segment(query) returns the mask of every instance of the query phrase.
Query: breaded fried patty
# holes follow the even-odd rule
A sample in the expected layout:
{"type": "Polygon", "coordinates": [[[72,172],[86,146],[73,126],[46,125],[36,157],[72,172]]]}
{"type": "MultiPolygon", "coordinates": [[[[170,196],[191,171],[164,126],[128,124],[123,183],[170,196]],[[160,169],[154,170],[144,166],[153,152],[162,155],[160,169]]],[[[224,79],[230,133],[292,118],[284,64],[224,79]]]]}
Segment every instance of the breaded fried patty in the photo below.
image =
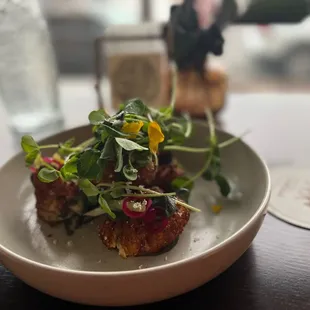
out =
{"type": "Polygon", "coordinates": [[[146,224],[141,220],[137,219],[119,220],[115,221],[108,219],[104,221],[104,223],[99,226],[99,236],[105,246],[110,249],[118,249],[120,256],[124,258],[132,256],[139,256],[149,254],[155,254],[157,253],[177,239],[177,238],[182,232],[190,217],[190,212],[184,207],[177,205],[177,211],[168,219],[168,223],[163,231],[155,233],[149,230],[146,224]]]}
{"type": "Polygon", "coordinates": [[[70,182],[64,182],[59,179],[51,183],[45,183],[40,181],[37,176],[37,172],[31,175],[31,180],[35,190],[36,204],[37,213],[38,217],[44,221],[52,224],[62,221],[69,216],[70,210],[67,206],[70,201],[75,198],[78,192],[78,187],[74,183],[70,182]]]}
{"type": "Polygon", "coordinates": [[[158,167],[157,172],[152,184],[154,186],[156,186],[160,184],[160,187],[164,189],[166,191],[170,191],[171,189],[171,184],[174,179],[183,175],[184,175],[184,170],[176,164],[174,163],[170,163],[172,164],[167,164],[161,165],[158,167]]]}

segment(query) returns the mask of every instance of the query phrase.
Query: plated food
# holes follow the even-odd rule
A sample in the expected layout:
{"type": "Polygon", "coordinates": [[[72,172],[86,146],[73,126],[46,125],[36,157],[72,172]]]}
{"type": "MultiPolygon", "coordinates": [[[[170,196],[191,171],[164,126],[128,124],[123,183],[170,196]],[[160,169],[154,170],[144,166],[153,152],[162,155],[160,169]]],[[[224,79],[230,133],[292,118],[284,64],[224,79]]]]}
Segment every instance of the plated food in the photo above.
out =
{"type": "Polygon", "coordinates": [[[174,113],[177,83],[174,79],[171,105],[155,110],[138,99],[127,100],[112,116],[102,109],[89,113],[90,126],[84,126],[65,131],[37,142],[31,136],[25,135],[21,141],[23,151],[12,158],[0,169],[0,196],[2,200],[0,222],[0,260],[10,271],[27,284],[49,295],[79,303],[102,306],[125,306],[149,303],[173,297],[194,289],[211,280],[229,267],[247,250],[262,224],[270,195],[270,180],[268,168],[262,160],[248,145],[238,138],[215,128],[212,113],[206,109],[207,121],[194,121],[186,114],[177,117],[174,113]],[[234,199],[237,190],[242,194],[240,199],[234,199]]]}
{"type": "MultiPolygon", "coordinates": [[[[35,191],[37,215],[39,219],[52,225],[63,224],[68,234],[73,234],[75,230],[98,216],[102,219],[98,227],[98,236],[107,248],[117,250],[122,258],[162,253],[170,249],[176,244],[190,218],[191,212],[201,212],[198,208],[189,204],[189,197],[196,180],[201,177],[208,181],[215,182],[223,196],[228,197],[231,185],[222,172],[220,149],[237,141],[239,138],[232,138],[221,144],[218,143],[211,111],[206,111],[209,129],[200,137],[205,140],[204,147],[196,148],[183,145],[191,137],[193,128],[189,115],[173,116],[175,95],[173,97],[171,105],[159,110],[149,107],[139,99],[127,100],[113,116],[102,110],[93,111],[89,115],[93,136],[78,145],[74,145],[74,138],[51,145],[39,145],[30,135],[23,136],[21,142],[22,149],[26,153],[25,162],[31,173],[31,181],[35,191]],[[195,154],[205,154],[205,163],[194,175],[188,176],[171,151],[187,152],[191,154],[191,159],[195,160],[195,154]],[[43,152],[48,149],[56,149],[52,157],[46,157],[43,152]]],[[[218,212],[221,206],[214,206],[214,211],[218,212]]]]}
{"type": "MultiPolygon", "coordinates": [[[[199,178],[195,180],[191,189],[187,204],[201,210],[196,212],[184,208],[190,215],[176,246],[171,245],[163,255],[148,255],[124,259],[114,250],[109,250],[101,242],[98,229],[107,219],[111,222],[115,221],[106,214],[98,216],[88,224],[88,219],[76,229],[70,228],[69,235],[65,233],[65,219],[48,225],[44,216],[38,220],[36,204],[35,190],[30,177],[34,172],[28,171],[32,164],[25,168],[25,152],[20,152],[10,159],[0,170],[0,197],[2,198],[0,222],[0,262],[19,278],[31,286],[45,293],[62,299],[85,304],[105,306],[124,306],[142,304],[161,300],[185,293],[209,281],[232,265],[249,247],[261,226],[266,212],[270,194],[270,180],[268,168],[251,147],[241,140],[216,128],[216,134],[221,154],[221,174],[228,178],[231,189],[227,198],[220,192],[218,184],[199,178]],[[236,187],[242,194],[241,198],[233,200],[236,187]],[[224,208],[216,215],[212,209],[213,205],[224,208]],[[237,141],[228,146],[226,141],[237,141]]],[[[173,159],[182,167],[186,177],[192,179],[206,163],[207,152],[194,153],[172,150],[173,159]]],[[[93,137],[92,126],[87,125],[65,131],[38,142],[40,146],[58,145],[59,141],[67,141],[72,137],[76,137],[76,146],[93,137]]],[[[209,140],[206,122],[194,120],[192,124],[192,132],[182,145],[175,145],[174,148],[182,147],[192,151],[205,148],[209,140]]],[[[41,148],[41,156],[52,156],[58,149],[47,149],[41,148]]],[[[186,204],[186,195],[180,195],[182,191],[171,197],[176,199],[178,194],[186,204]]],[[[52,182],[45,183],[40,181],[40,185],[52,186],[52,182]]],[[[115,212],[116,220],[120,220],[119,213],[115,212]]],[[[38,147],[33,143],[32,152],[38,147]]],[[[142,219],[130,219],[130,221],[142,221],[142,219]]],[[[167,229],[161,232],[162,236],[167,229]]]]}

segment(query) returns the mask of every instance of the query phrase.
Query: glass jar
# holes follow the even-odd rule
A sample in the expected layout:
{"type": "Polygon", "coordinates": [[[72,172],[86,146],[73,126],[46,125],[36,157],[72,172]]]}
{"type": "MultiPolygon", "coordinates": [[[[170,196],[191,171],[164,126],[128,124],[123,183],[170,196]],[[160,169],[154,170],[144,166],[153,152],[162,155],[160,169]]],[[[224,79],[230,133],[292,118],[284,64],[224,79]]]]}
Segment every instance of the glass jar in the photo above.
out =
{"type": "Polygon", "coordinates": [[[57,80],[58,74],[56,60],[47,25],[40,8],[39,0],[8,0],[6,1],[1,1],[0,8],[0,99],[8,115],[8,123],[14,134],[20,136],[24,134],[30,134],[39,139],[55,133],[63,129],[64,123],[59,103],[59,97],[57,85],[57,80]]]}

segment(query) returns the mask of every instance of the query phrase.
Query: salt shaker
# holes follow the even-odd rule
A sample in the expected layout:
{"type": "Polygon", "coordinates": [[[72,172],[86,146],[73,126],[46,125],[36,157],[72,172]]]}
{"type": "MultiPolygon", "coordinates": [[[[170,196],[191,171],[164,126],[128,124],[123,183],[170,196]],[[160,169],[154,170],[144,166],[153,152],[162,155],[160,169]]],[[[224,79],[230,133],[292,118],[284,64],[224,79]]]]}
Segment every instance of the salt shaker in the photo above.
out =
{"type": "Polygon", "coordinates": [[[2,103],[7,114],[7,121],[13,133],[18,137],[25,134],[30,134],[39,139],[58,132],[63,129],[64,123],[59,103],[59,97],[57,85],[58,74],[55,56],[47,24],[40,9],[39,0],[0,0],[0,102],[2,103]]]}

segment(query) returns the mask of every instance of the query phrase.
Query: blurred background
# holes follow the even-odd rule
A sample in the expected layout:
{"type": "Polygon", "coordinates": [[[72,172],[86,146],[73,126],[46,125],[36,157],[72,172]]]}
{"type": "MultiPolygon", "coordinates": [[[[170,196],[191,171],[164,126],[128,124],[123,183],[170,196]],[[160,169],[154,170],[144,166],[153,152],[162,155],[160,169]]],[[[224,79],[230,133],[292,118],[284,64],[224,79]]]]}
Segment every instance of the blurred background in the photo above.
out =
{"type": "MultiPolygon", "coordinates": [[[[304,15],[304,11],[309,4],[306,0],[260,0],[258,5],[240,20],[239,24],[229,26],[223,34],[226,40],[224,56],[214,57],[213,61],[224,67],[229,76],[229,89],[237,92],[270,91],[285,89],[287,91],[309,91],[310,69],[310,17],[304,19],[298,24],[263,24],[255,25],[243,24],[254,16],[269,15],[272,20],[272,14],[280,14],[281,7],[286,8],[287,19],[297,18],[304,15]],[[288,6],[293,8],[287,11],[288,6]]],[[[170,4],[181,2],[173,0],[57,0],[41,0],[42,7],[47,20],[56,54],[58,66],[61,75],[68,75],[83,76],[93,74],[94,70],[94,59],[93,41],[97,37],[103,35],[106,28],[112,25],[137,25],[142,22],[148,21],[155,22],[168,22],[170,4]]]]}
{"type": "MultiPolygon", "coordinates": [[[[20,149],[20,136],[28,133],[39,139],[63,130],[88,123],[88,112],[99,107],[115,107],[126,99],[139,95],[147,104],[169,103],[171,74],[164,42],[160,36],[161,28],[169,19],[171,5],[182,2],[178,0],[0,0],[0,137],[6,153],[0,154],[0,163],[9,157],[12,152],[20,149]],[[95,65],[95,40],[102,36],[104,48],[99,66],[95,65]],[[94,88],[101,88],[102,103],[94,88]],[[103,74],[96,80],[95,67],[103,74]],[[40,15],[40,6],[48,28],[40,15]]],[[[224,120],[234,120],[238,109],[238,122],[231,121],[232,127],[225,128],[235,133],[240,134],[238,125],[246,108],[243,102],[255,107],[282,105],[293,106],[297,101],[309,104],[310,58],[310,0],[253,0],[250,9],[235,23],[228,26],[223,33],[225,39],[223,56],[208,56],[206,77],[203,81],[189,74],[177,87],[176,111],[185,110],[198,117],[204,116],[205,105],[209,105],[217,113],[228,103],[224,120]],[[279,23],[280,19],[290,23],[279,23]]],[[[246,118],[251,125],[257,116],[253,111],[253,118],[244,117],[241,126],[244,130],[246,118]]],[[[287,119],[283,120],[283,127],[287,128],[287,119]]],[[[256,144],[259,139],[253,135],[256,144]]]]}

